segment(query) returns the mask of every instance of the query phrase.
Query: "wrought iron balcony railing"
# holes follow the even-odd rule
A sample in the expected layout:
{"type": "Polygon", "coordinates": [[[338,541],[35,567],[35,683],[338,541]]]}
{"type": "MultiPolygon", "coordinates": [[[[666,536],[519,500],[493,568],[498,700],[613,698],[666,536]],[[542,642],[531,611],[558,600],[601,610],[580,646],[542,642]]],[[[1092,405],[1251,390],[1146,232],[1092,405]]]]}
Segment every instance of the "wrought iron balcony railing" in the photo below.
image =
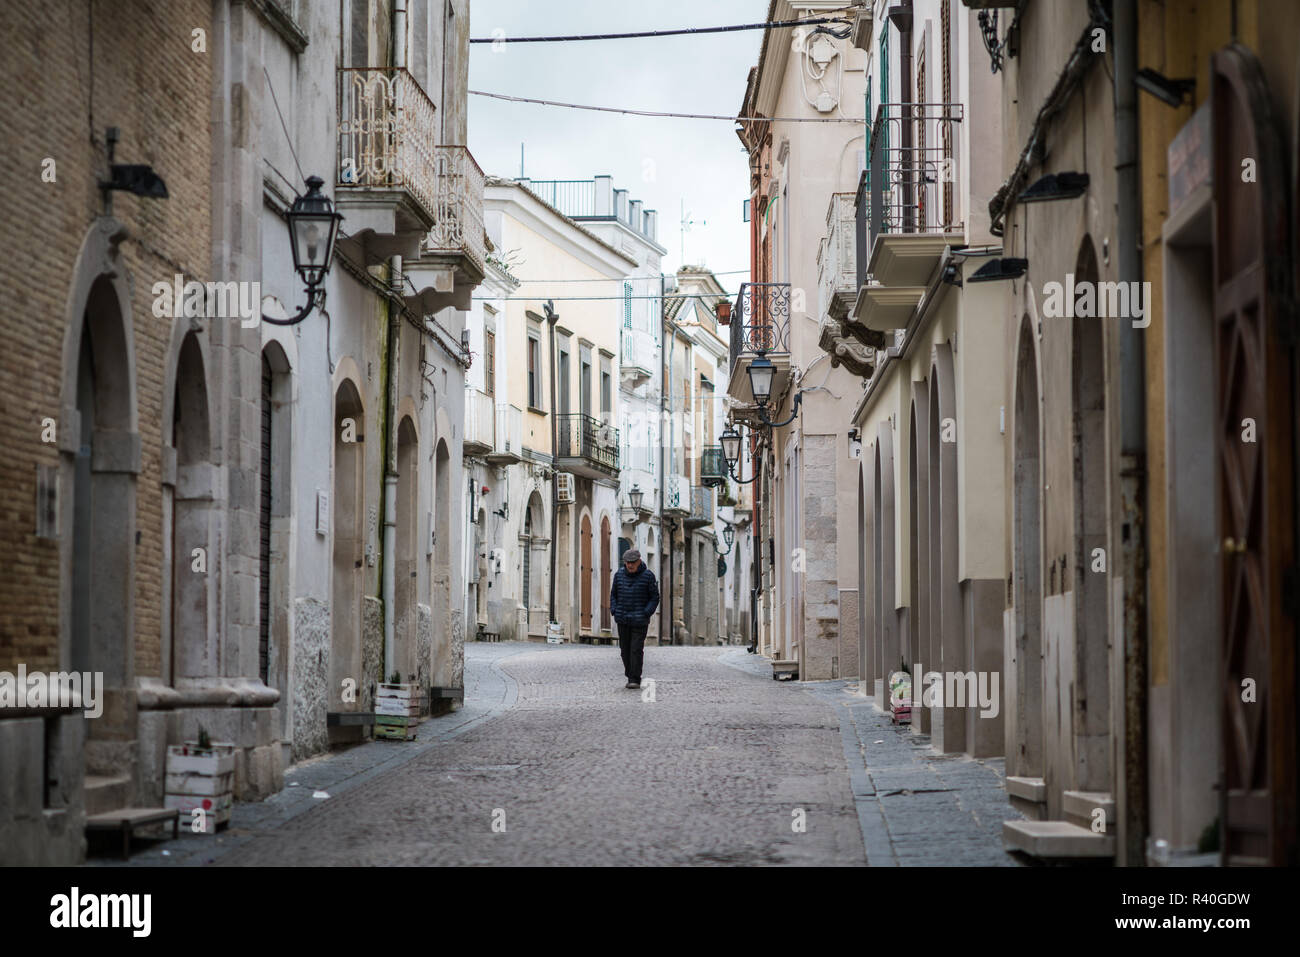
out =
{"type": "Polygon", "coordinates": [[[704,448],[701,458],[701,481],[704,486],[708,487],[724,485],[728,476],[726,463],[721,445],[704,448]]]}
{"type": "Polygon", "coordinates": [[[789,353],[789,335],[791,292],[790,283],[746,283],[741,285],[737,302],[731,322],[730,369],[734,375],[736,364],[743,354],[789,353]]]}
{"type": "Polygon", "coordinates": [[[440,145],[434,149],[434,226],[421,244],[421,254],[464,254],[482,271],[485,267],[485,248],[483,211],[485,175],[466,146],[440,145]]]}
{"type": "Polygon", "coordinates": [[[619,466],[619,430],[591,416],[580,413],[558,415],[558,458],[580,458],[594,467],[610,474],[617,474],[619,466]]]}
{"type": "Polygon", "coordinates": [[[414,77],[404,68],[339,68],[338,163],[340,189],[403,189],[413,197],[431,220],[437,217],[438,196],[436,150],[437,130],[434,105],[414,77]]]}
{"type": "Polygon", "coordinates": [[[880,233],[910,233],[945,232],[964,228],[958,188],[960,155],[959,134],[965,111],[960,103],[880,103],[872,125],[869,149],[870,159],[866,177],[869,208],[869,231],[866,249],[868,255],[880,233]]]}
{"type": "Polygon", "coordinates": [[[670,474],[665,485],[665,498],[664,511],[683,516],[690,513],[691,501],[690,485],[685,475],[679,474],[670,474]]]}

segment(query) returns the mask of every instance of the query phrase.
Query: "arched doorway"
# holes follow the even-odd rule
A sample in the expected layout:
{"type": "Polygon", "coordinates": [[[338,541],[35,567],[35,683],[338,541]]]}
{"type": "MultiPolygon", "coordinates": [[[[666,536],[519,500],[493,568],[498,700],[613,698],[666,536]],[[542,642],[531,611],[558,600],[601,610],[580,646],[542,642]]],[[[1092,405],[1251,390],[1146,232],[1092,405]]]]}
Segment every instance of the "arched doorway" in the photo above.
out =
{"type": "Polygon", "coordinates": [[[874,476],[875,444],[871,443],[864,447],[858,470],[858,492],[856,501],[858,534],[858,583],[860,598],[859,658],[860,666],[860,690],[865,695],[874,694],[874,648],[876,640],[875,599],[874,577],[875,573],[874,532],[871,510],[867,502],[874,497],[868,476],[874,476]],[[867,463],[871,463],[871,473],[867,473],[867,463]]]}
{"type": "MultiPolygon", "coordinates": [[[[281,703],[293,701],[290,671],[290,617],[292,609],[289,555],[291,551],[294,525],[293,492],[291,483],[293,383],[288,357],[280,344],[272,340],[262,350],[261,451],[259,502],[260,557],[259,570],[259,674],[264,683],[280,692],[281,703]]],[[[291,719],[293,708],[281,705],[281,740],[290,740],[294,734],[291,719]]]]}
{"type": "MultiPolygon", "coordinates": [[[[909,451],[909,529],[911,549],[910,573],[911,625],[909,666],[919,665],[919,673],[913,676],[918,681],[931,666],[930,535],[930,500],[929,389],[927,379],[913,384],[913,399],[910,412],[909,451]]],[[[917,706],[913,712],[914,731],[924,734],[931,734],[931,709],[917,706]]],[[[919,690],[914,688],[914,697],[919,696],[919,690]]]]}
{"type": "MultiPolygon", "coordinates": [[[[1072,332],[1072,397],[1074,524],[1074,627],[1073,696],[1061,688],[1061,700],[1072,700],[1070,719],[1073,726],[1075,765],[1070,783],[1073,789],[1107,793],[1111,791],[1110,686],[1109,631],[1107,617],[1109,570],[1105,386],[1105,339],[1102,320],[1092,317],[1080,318],[1076,308],[1072,332]]],[[[1076,283],[1080,290],[1094,288],[1100,277],[1092,238],[1086,236],[1080,248],[1075,269],[1076,283]]]]}
{"type": "MultiPolygon", "coordinates": [[[[933,671],[966,672],[964,620],[958,576],[958,543],[957,434],[954,376],[951,348],[946,342],[934,347],[930,371],[929,410],[929,449],[928,476],[930,505],[929,526],[929,588],[932,598],[929,620],[931,639],[930,649],[933,671]]],[[[943,752],[963,752],[968,746],[968,719],[973,720],[977,710],[945,699],[941,708],[932,712],[932,743],[943,752]]]]}
{"type": "Polygon", "coordinates": [[[329,710],[338,712],[363,710],[362,665],[362,608],[364,581],[364,410],[359,391],[351,379],[344,379],[336,389],[334,416],[334,477],[332,495],[332,570],[329,710]],[[350,679],[355,690],[352,701],[344,701],[344,679],[350,679]]]}
{"type": "Polygon", "coordinates": [[[580,625],[582,633],[590,634],[592,627],[592,595],[593,557],[592,528],[589,514],[584,513],[581,518],[580,533],[580,625]]]}
{"type": "Polygon", "coordinates": [[[1214,302],[1216,361],[1217,510],[1222,540],[1219,555],[1221,591],[1222,849],[1224,864],[1293,864],[1297,837],[1295,612],[1289,607],[1296,547],[1295,349],[1296,317],[1285,305],[1293,295],[1286,177],[1287,164],[1261,64],[1251,51],[1235,42],[1210,57],[1214,201],[1214,302]],[[1242,176],[1242,157],[1256,158],[1257,183],[1242,176]],[[1242,694],[1245,681],[1253,681],[1254,697],[1242,694]]]}
{"type": "MultiPolygon", "coordinates": [[[[197,335],[192,331],[184,337],[178,359],[174,392],[170,443],[175,452],[177,472],[172,515],[172,578],[171,587],[172,681],[203,678],[218,674],[219,664],[214,630],[209,623],[209,592],[216,573],[217,556],[210,549],[210,522],[214,496],[208,466],[211,457],[209,412],[204,363],[197,335]]],[[[269,516],[261,538],[269,550],[269,516]]]]}
{"type": "Polygon", "coordinates": [[[427,662],[419,661],[417,625],[418,585],[418,439],[413,418],[407,414],[399,423],[397,435],[397,477],[394,556],[394,661],[386,664],[386,671],[398,670],[406,682],[427,677],[427,662]]]}
{"type": "Polygon", "coordinates": [[[1042,604],[1040,410],[1037,361],[1031,321],[1026,314],[1021,324],[1016,367],[1013,466],[1013,598],[1015,625],[1012,661],[1009,666],[1015,687],[1013,720],[1007,721],[1007,776],[1041,778],[1043,773],[1043,741],[1042,604]]]}
{"type": "Polygon", "coordinates": [[[610,547],[611,543],[611,528],[608,516],[603,516],[601,522],[601,572],[600,591],[601,625],[603,631],[611,631],[611,610],[608,603],[608,598],[611,586],[611,576],[612,572],[610,547]]]}
{"type": "Polygon", "coordinates": [[[70,614],[70,667],[77,671],[102,671],[107,688],[125,687],[130,677],[133,593],[133,541],[135,518],[135,476],[139,447],[133,450],[135,387],[130,375],[124,315],[110,280],[103,276],[92,284],[81,322],[76,365],[75,400],[81,434],[73,464],[70,614]]]}
{"type": "Polygon", "coordinates": [[[888,707],[888,676],[901,664],[901,650],[898,643],[895,597],[895,494],[892,425],[888,419],[879,425],[874,465],[873,502],[876,644],[874,665],[876,705],[883,709],[888,707]]]}
{"type": "Polygon", "coordinates": [[[444,684],[451,680],[452,603],[451,586],[451,532],[453,517],[451,511],[451,470],[450,455],[445,438],[439,437],[435,453],[434,498],[434,543],[431,596],[432,606],[432,643],[431,679],[434,684],[444,684]]]}

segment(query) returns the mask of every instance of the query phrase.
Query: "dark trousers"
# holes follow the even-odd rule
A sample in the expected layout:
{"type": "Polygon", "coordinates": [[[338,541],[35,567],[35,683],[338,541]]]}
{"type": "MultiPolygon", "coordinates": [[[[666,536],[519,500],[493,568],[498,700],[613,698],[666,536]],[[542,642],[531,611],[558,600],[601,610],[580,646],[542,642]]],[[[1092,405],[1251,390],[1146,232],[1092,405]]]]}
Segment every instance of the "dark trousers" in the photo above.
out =
{"type": "Polygon", "coordinates": [[[619,622],[618,627],[620,647],[626,675],[629,681],[640,683],[642,674],[644,643],[647,635],[648,625],[636,625],[619,622]]]}

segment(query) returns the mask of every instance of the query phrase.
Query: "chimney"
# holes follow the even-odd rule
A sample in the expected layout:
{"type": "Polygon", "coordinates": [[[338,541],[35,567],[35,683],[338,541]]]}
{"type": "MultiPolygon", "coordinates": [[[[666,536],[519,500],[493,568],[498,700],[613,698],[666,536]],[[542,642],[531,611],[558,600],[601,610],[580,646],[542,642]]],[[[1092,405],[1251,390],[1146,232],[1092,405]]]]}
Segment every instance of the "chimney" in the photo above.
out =
{"type": "Polygon", "coordinates": [[[613,196],[612,177],[608,175],[594,176],[594,203],[593,216],[608,216],[613,215],[613,196]]]}
{"type": "Polygon", "coordinates": [[[653,241],[657,241],[657,211],[648,209],[645,213],[645,235],[653,241]]]}
{"type": "Polygon", "coordinates": [[[630,203],[629,224],[635,231],[639,232],[643,231],[642,212],[643,202],[640,200],[635,200],[630,203]]]}

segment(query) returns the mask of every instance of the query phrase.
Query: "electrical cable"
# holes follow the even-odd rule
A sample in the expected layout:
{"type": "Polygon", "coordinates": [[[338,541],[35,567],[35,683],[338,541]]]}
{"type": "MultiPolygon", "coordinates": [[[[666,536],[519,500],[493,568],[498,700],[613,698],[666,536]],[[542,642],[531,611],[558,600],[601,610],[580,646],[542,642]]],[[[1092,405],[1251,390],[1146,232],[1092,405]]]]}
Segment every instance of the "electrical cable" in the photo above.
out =
{"type": "Polygon", "coordinates": [[[278,100],[275,94],[274,87],[268,72],[264,65],[263,70],[272,99],[274,104],[292,156],[298,169],[299,174],[305,184],[306,178],[302,170],[301,165],[295,151],[292,139],[289,134],[283,115],[278,104],[278,100]]]}
{"type": "Polygon", "coordinates": [[[821,17],[809,19],[780,21],[712,27],[689,28],[609,34],[554,36],[540,36],[511,38],[507,36],[470,38],[470,44],[501,43],[575,42],[584,41],[641,38],[735,32],[759,29],[771,29],[803,25],[814,25],[836,23],[851,26],[844,17],[821,17]]]}
{"type": "Polygon", "coordinates": [[[663,118],[696,119],[732,122],[835,123],[862,123],[863,119],[855,118],[823,117],[786,117],[740,116],[713,114],[695,114],[597,106],[530,98],[477,90],[468,90],[470,95],[487,97],[512,102],[533,104],[571,109],[663,118]]]}

